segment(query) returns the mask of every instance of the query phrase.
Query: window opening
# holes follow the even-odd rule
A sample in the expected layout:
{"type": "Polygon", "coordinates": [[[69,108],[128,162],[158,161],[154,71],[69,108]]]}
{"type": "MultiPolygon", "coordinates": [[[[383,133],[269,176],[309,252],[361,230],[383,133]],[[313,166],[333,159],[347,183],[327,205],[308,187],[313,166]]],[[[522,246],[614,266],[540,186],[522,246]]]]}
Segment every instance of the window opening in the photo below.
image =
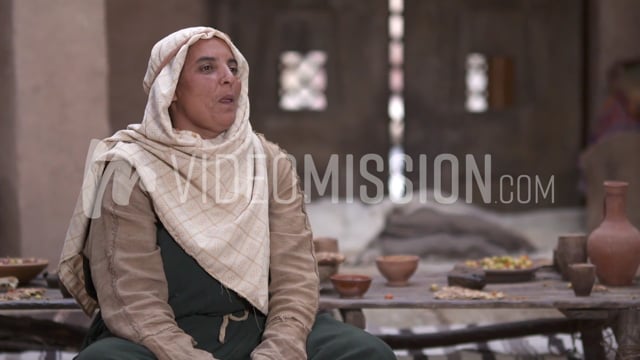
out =
{"type": "Polygon", "coordinates": [[[388,101],[389,133],[391,144],[391,148],[389,152],[389,177],[387,186],[389,192],[389,196],[392,201],[398,201],[402,199],[406,191],[406,183],[404,175],[404,151],[403,146],[405,110],[404,98],[403,94],[404,88],[404,45],[403,41],[404,31],[404,0],[389,0],[389,17],[388,21],[389,43],[388,49],[389,63],[388,85],[390,92],[390,96],[388,101]]]}
{"type": "Polygon", "coordinates": [[[280,55],[279,100],[279,107],[284,110],[289,111],[300,111],[304,110],[319,111],[325,110],[327,106],[326,87],[327,89],[327,77],[325,65],[327,60],[327,56],[326,52],[318,50],[313,50],[304,54],[296,51],[285,51],[280,55]]]}

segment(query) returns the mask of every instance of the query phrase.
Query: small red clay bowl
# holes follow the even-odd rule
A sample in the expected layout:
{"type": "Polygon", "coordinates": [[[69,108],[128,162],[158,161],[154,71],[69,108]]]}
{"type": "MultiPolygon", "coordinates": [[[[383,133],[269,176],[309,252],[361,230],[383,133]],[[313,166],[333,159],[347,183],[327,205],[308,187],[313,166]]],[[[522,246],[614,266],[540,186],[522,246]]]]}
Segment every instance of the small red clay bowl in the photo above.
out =
{"type": "Polygon", "coordinates": [[[415,255],[389,255],[376,258],[376,264],[379,271],[387,280],[387,286],[406,286],[410,278],[415,272],[418,266],[419,261],[419,257],[415,255]]]}
{"type": "Polygon", "coordinates": [[[371,284],[372,278],[366,275],[346,274],[335,274],[330,277],[330,279],[335,289],[342,298],[361,298],[368,290],[371,284]]]}

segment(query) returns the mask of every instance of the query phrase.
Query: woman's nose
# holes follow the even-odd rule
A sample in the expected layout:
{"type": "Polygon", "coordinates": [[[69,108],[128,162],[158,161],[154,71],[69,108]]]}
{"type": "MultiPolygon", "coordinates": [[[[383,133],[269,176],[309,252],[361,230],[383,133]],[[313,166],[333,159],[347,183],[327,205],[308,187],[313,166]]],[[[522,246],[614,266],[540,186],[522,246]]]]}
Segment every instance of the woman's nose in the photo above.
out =
{"type": "Polygon", "coordinates": [[[226,67],[225,68],[221,78],[221,82],[224,84],[229,84],[235,81],[235,76],[230,68],[226,67]]]}

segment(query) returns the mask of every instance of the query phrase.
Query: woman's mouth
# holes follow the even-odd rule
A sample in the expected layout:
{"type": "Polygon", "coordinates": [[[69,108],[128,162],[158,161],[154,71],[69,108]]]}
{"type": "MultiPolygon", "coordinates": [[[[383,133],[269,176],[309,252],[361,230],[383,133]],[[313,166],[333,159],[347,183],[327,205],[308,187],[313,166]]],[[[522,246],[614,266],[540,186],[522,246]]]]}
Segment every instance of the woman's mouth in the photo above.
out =
{"type": "Polygon", "coordinates": [[[234,101],[234,97],[230,95],[229,95],[222,97],[219,101],[220,103],[227,104],[232,104],[234,101]]]}

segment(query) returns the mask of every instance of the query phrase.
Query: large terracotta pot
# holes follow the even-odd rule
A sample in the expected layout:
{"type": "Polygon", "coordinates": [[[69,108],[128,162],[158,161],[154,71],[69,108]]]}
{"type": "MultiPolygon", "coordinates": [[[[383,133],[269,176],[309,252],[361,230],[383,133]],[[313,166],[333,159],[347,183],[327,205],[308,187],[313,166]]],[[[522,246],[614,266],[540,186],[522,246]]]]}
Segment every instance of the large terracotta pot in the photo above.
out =
{"type": "Polygon", "coordinates": [[[640,233],[628,220],[626,214],[626,194],[628,183],[620,181],[604,181],[605,192],[604,215],[603,220],[599,226],[591,232],[588,239],[587,250],[590,260],[596,267],[596,273],[599,280],[602,284],[613,286],[624,286],[631,285],[637,269],[640,264],[640,233]]]}

